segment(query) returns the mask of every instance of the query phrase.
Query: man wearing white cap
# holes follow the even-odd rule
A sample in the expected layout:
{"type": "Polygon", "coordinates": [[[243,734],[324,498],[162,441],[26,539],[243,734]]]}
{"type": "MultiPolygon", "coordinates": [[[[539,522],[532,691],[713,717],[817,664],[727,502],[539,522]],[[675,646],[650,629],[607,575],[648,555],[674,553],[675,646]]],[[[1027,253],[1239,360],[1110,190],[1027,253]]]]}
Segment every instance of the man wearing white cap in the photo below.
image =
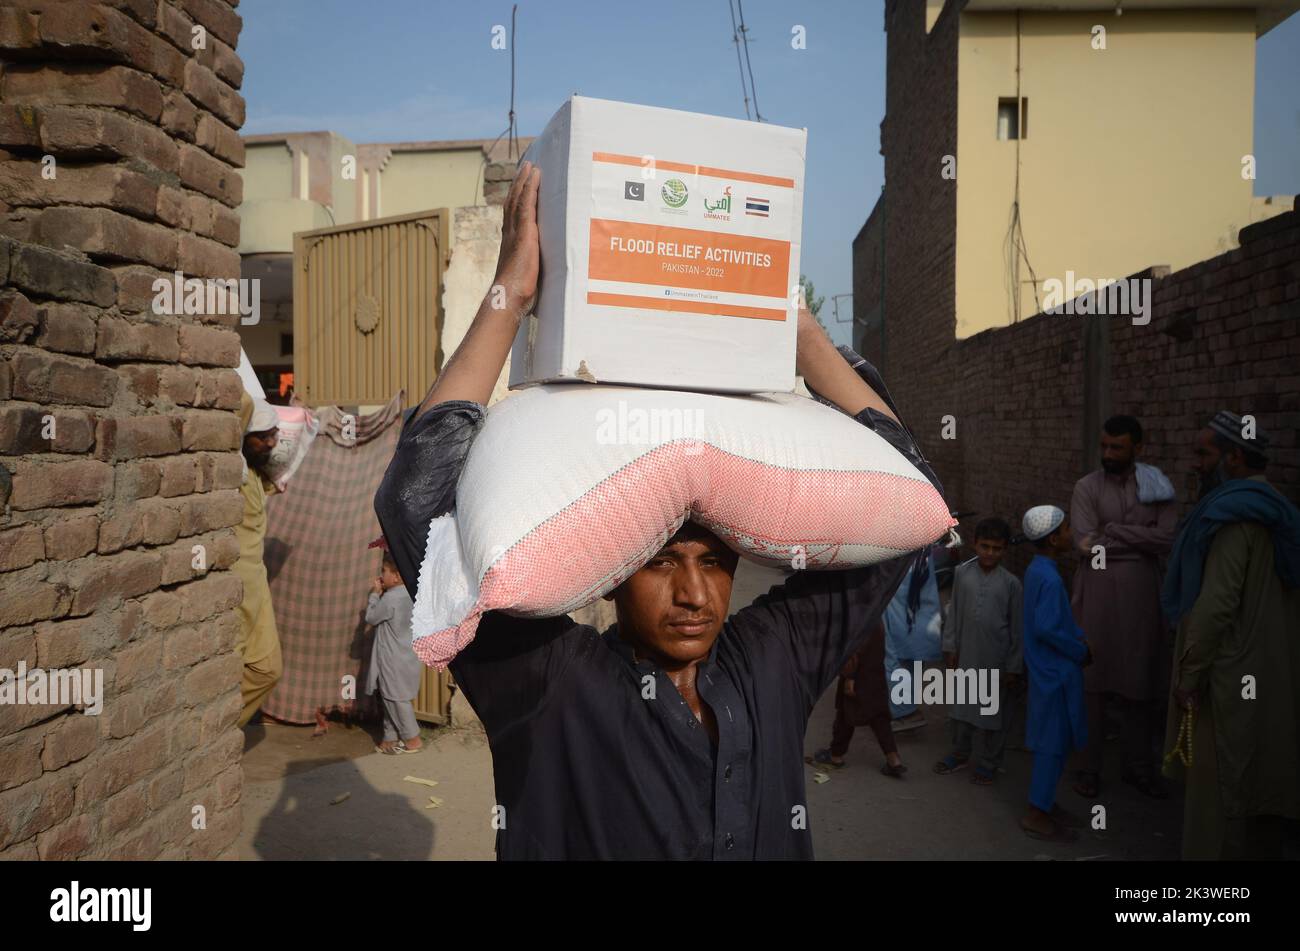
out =
{"type": "Polygon", "coordinates": [[[1073,841],[1078,835],[1069,827],[1080,822],[1056,805],[1056,790],[1070,751],[1083,748],[1087,741],[1082,669],[1092,657],[1083,632],[1075,622],[1067,592],[1054,558],[1071,550],[1070,523],[1061,508],[1042,504],[1026,511],[1022,524],[1022,535],[1034,544],[1037,551],[1024,576],[1023,655],[1030,674],[1025,745],[1034,753],[1028,810],[1020,825],[1031,838],[1063,843],[1073,841]]]}
{"type": "Polygon", "coordinates": [[[242,451],[245,469],[240,490],[243,500],[243,519],[235,529],[241,553],[232,570],[244,582],[243,598],[239,608],[241,627],[236,649],[245,662],[241,684],[242,706],[238,724],[241,728],[248,723],[277,682],[282,672],[282,658],[263,555],[266,526],[266,497],[276,491],[273,482],[265,476],[264,470],[277,443],[278,414],[270,404],[245,392],[241,397],[239,415],[243,431],[242,451]]]}

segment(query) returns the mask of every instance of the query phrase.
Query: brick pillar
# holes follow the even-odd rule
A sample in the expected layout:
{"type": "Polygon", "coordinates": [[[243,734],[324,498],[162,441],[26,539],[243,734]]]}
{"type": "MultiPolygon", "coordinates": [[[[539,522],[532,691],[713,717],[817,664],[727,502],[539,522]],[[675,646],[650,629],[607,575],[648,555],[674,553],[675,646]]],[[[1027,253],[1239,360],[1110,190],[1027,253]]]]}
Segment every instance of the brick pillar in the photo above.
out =
{"type": "Polygon", "coordinates": [[[503,205],[517,171],[518,162],[497,162],[486,165],[484,176],[484,200],[487,205],[503,205]]]}
{"type": "Polygon", "coordinates": [[[240,827],[242,733],[236,728],[241,661],[234,651],[242,586],[228,569],[238,555],[232,528],[241,518],[237,315],[189,315],[156,305],[156,277],[237,278],[243,123],[242,64],[234,50],[242,24],[233,0],[5,0],[0,15],[0,587],[0,668],[99,669],[104,673],[100,716],[59,705],[0,705],[0,858],[199,858],[232,856],[240,827]]]}

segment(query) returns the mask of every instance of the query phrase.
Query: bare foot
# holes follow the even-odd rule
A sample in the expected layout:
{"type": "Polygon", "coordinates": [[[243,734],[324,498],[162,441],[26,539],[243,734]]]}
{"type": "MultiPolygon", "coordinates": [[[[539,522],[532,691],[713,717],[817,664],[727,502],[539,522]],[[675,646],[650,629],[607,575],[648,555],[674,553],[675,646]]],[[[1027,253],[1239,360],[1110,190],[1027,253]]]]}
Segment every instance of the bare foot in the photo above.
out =
{"type": "Polygon", "coordinates": [[[315,738],[326,735],[328,730],[328,721],[325,715],[323,708],[317,708],[315,715],[316,724],[311,737],[315,738]]]}
{"type": "Polygon", "coordinates": [[[395,753],[396,745],[395,741],[388,740],[384,740],[379,745],[380,750],[385,753],[395,753]]]}
{"type": "Polygon", "coordinates": [[[897,752],[894,752],[886,754],[886,762],[892,767],[897,767],[902,765],[901,757],[897,752]]]}
{"type": "Polygon", "coordinates": [[[423,748],[423,742],[418,733],[416,736],[402,741],[405,745],[407,749],[416,750],[423,748]]]}

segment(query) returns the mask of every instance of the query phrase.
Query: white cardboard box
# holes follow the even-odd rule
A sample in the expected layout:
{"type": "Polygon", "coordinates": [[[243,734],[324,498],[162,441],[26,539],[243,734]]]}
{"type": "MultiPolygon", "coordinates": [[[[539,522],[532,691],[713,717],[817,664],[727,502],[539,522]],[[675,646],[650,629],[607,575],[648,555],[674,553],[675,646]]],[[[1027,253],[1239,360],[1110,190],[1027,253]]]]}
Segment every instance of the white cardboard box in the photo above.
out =
{"type": "Polygon", "coordinates": [[[541,250],[541,282],[535,316],[524,319],[511,354],[510,388],[541,382],[579,381],[724,392],[792,391],[795,384],[795,349],[806,130],[575,96],[562,107],[523,156],[540,167],[542,176],[538,213],[541,250]]]}

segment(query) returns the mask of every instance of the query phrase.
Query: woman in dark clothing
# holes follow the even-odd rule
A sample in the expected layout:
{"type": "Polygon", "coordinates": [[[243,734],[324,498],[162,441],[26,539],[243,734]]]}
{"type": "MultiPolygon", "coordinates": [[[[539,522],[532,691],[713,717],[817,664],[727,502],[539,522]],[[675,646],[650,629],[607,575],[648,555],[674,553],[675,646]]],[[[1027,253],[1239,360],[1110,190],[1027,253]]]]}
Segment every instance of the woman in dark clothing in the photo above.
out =
{"type": "Polygon", "coordinates": [[[856,654],[851,657],[841,670],[835,698],[836,716],[833,726],[831,745],[806,758],[810,764],[838,768],[845,766],[844,756],[857,726],[870,726],[887,760],[880,770],[885,775],[899,779],[907,769],[897,751],[896,740],[892,729],[884,669],[885,629],[883,623],[877,625],[856,654]]]}

